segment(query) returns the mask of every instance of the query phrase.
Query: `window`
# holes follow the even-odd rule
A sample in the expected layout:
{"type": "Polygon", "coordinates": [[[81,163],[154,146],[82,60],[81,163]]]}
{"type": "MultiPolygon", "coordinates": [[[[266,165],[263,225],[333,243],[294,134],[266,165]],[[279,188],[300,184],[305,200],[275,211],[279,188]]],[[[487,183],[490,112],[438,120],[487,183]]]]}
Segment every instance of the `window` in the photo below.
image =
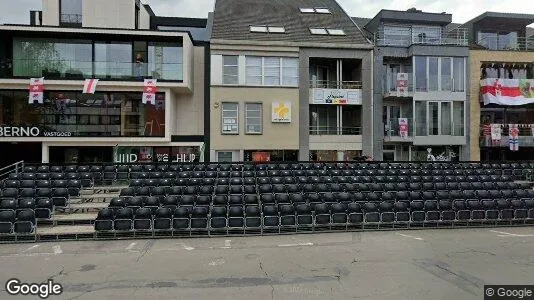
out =
{"type": "Polygon", "coordinates": [[[239,130],[238,103],[232,102],[223,102],[222,105],[222,134],[239,134],[239,130]]]}
{"type": "Polygon", "coordinates": [[[324,8],[318,7],[316,8],[300,8],[300,12],[303,13],[314,13],[323,14],[327,14],[331,13],[329,9],[328,8],[324,8]]]}
{"type": "Polygon", "coordinates": [[[249,85],[262,85],[263,81],[262,80],[263,74],[262,70],[263,66],[262,61],[262,57],[248,56],[246,58],[246,84],[249,85]]]}
{"type": "Polygon", "coordinates": [[[453,124],[453,135],[456,136],[464,136],[464,102],[458,101],[454,101],[453,104],[453,120],[452,118],[453,124]]]}
{"type": "MultiPolygon", "coordinates": [[[[160,43],[150,42],[148,45],[148,76],[153,78],[167,80],[183,80],[182,71],[183,49],[178,43],[160,43]]],[[[134,68],[138,69],[141,68],[143,64],[136,63],[134,68]]]]}
{"type": "Polygon", "coordinates": [[[324,28],[310,28],[310,30],[311,34],[316,35],[327,35],[328,33],[326,29],[324,28]]]}
{"type": "Polygon", "coordinates": [[[232,159],[233,153],[228,151],[221,152],[223,151],[218,151],[217,154],[217,162],[232,162],[232,159]]]}
{"type": "Polygon", "coordinates": [[[250,32],[267,33],[268,31],[267,26],[250,26],[250,32]]]}
{"type": "Polygon", "coordinates": [[[247,134],[262,134],[262,103],[245,103],[245,125],[247,134]]]}
{"type": "Polygon", "coordinates": [[[285,27],[281,26],[268,26],[263,25],[259,26],[250,26],[250,32],[259,33],[285,33],[285,27]]]}
{"type": "Polygon", "coordinates": [[[268,29],[269,33],[285,33],[285,27],[273,27],[269,26],[268,29]]]}
{"type": "Polygon", "coordinates": [[[344,31],[341,29],[327,29],[328,33],[331,35],[345,35],[344,31]]]}
{"type": "Polygon", "coordinates": [[[426,92],[427,90],[427,57],[419,56],[414,57],[415,71],[416,91],[419,92],[426,92]]]}
{"type": "Polygon", "coordinates": [[[416,102],[415,103],[415,107],[416,135],[418,136],[426,136],[427,134],[427,103],[425,102],[418,101],[416,102]]]}
{"type": "Polygon", "coordinates": [[[133,53],[131,43],[123,42],[113,42],[109,43],[103,42],[96,42],[94,46],[95,52],[95,76],[102,78],[117,78],[130,77],[134,74],[132,61],[133,53]]]}
{"type": "Polygon", "coordinates": [[[264,83],[262,84],[272,86],[280,85],[280,58],[276,57],[265,57],[264,60],[264,83]]]}
{"type": "Polygon", "coordinates": [[[298,58],[265,57],[247,56],[246,59],[246,85],[253,85],[276,86],[298,86],[298,81],[299,77],[298,72],[298,58]]]}
{"type": "Polygon", "coordinates": [[[82,0],[61,0],[60,5],[61,10],[60,13],[60,23],[63,25],[75,25],[80,26],[82,22],[82,0]]]}
{"type": "Polygon", "coordinates": [[[454,83],[453,91],[456,92],[465,92],[465,58],[463,57],[456,57],[454,58],[453,59],[453,85],[454,83]]]}
{"type": "Polygon", "coordinates": [[[299,77],[298,72],[298,58],[282,58],[282,72],[283,76],[282,81],[282,85],[287,86],[298,86],[299,77]]]}
{"type": "Polygon", "coordinates": [[[429,84],[429,91],[438,91],[439,85],[439,78],[438,73],[439,75],[438,62],[439,62],[438,57],[429,57],[428,66],[429,64],[429,76],[428,80],[429,84]]]}
{"type": "Polygon", "coordinates": [[[443,57],[442,59],[441,57],[441,90],[444,91],[452,91],[452,59],[443,57]]]}
{"type": "Polygon", "coordinates": [[[238,84],[238,56],[231,56],[223,55],[223,84],[238,84]]]}

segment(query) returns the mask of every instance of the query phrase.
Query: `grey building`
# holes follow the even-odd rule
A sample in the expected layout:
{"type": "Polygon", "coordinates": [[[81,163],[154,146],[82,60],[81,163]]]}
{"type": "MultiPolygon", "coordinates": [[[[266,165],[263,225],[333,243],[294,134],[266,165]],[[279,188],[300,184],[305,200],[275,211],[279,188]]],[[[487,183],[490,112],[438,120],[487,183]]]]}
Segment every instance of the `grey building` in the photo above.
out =
{"type": "Polygon", "coordinates": [[[466,105],[468,97],[467,80],[467,58],[469,54],[467,31],[451,23],[452,15],[444,13],[428,13],[413,9],[406,11],[381,10],[375,17],[368,21],[361,18],[353,18],[356,23],[365,24],[364,28],[372,37],[375,43],[374,60],[374,110],[373,133],[374,155],[376,160],[414,161],[431,159],[428,150],[436,159],[469,160],[469,155],[467,122],[469,118],[466,105]]]}
{"type": "Polygon", "coordinates": [[[372,43],[335,0],[216,0],[211,39],[211,112],[210,155],[212,161],[260,161],[264,160],[277,161],[311,160],[322,161],[351,160],[363,154],[373,155],[372,56],[372,43]]]}

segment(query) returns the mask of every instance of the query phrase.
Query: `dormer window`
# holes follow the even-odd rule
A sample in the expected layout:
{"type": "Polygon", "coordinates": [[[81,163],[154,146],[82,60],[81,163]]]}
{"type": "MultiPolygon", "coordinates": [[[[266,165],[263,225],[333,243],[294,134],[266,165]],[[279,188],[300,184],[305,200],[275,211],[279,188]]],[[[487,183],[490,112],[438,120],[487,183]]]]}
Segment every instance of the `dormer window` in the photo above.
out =
{"type": "Polygon", "coordinates": [[[344,31],[341,29],[327,29],[328,33],[331,35],[345,35],[344,31]]]}
{"type": "Polygon", "coordinates": [[[329,14],[331,13],[329,9],[328,8],[320,7],[316,7],[314,8],[300,8],[300,12],[303,13],[308,13],[325,14],[329,14]]]}
{"type": "Polygon", "coordinates": [[[250,32],[257,33],[285,33],[285,27],[281,26],[274,26],[256,25],[252,25],[254,26],[250,26],[250,32]]]}

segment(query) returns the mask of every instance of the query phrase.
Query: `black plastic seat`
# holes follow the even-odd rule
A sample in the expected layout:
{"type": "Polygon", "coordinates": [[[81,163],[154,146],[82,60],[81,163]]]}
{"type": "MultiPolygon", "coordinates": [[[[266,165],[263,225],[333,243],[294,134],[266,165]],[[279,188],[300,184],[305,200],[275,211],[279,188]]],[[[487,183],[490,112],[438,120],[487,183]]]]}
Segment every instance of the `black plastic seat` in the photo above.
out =
{"type": "Polygon", "coordinates": [[[225,206],[216,206],[211,209],[210,227],[213,228],[223,228],[227,227],[227,210],[225,206]]]}
{"type": "Polygon", "coordinates": [[[245,213],[245,224],[246,228],[259,228],[261,225],[260,210],[259,206],[255,205],[249,205],[251,206],[246,206],[245,213]]]}
{"type": "Polygon", "coordinates": [[[273,205],[267,205],[263,207],[263,223],[264,227],[278,227],[279,225],[279,217],[278,210],[277,206],[273,205]]]}
{"type": "Polygon", "coordinates": [[[231,228],[243,228],[244,224],[244,215],[243,206],[239,205],[240,206],[230,206],[228,210],[228,227],[231,228]]]}
{"type": "Polygon", "coordinates": [[[314,208],[315,214],[314,213],[315,219],[315,224],[316,226],[329,225],[331,222],[331,217],[330,210],[328,205],[324,203],[318,203],[320,204],[316,204],[314,208]]]}
{"type": "Polygon", "coordinates": [[[286,226],[284,227],[291,226],[289,227],[297,225],[296,224],[296,215],[295,210],[293,205],[284,205],[280,206],[280,222],[281,226],[286,226]]]}
{"type": "Polygon", "coordinates": [[[203,229],[207,228],[208,224],[208,208],[206,207],[194,207],[191,213],[191,228],[194,229],[203,229]]]}
{"type": "Polygon", "coordinates": [[[141,207],[143,208],[138,208],[135,212],[135,214],[133,220],[133,226],[134,230],[152,230],[152,221],[153,223],[152,215],[152,211],[151,209],[146,207],[141,207]]]}
{"type": "Polygon", "coordinates": [[[14,225],[14,224],[16,220],[16,214],[14,210],[0,210],[0,234],[9,234],[13,233],[14,225]]]}
{"type": "Polygon", "coordinates": [[[22,209],[24,210],[19,210],[16,215],[16,220],[14,223],[14,233],[30,234],[34,233],[36,220],[34,210],[30,209],[22,209]]]}
{"type": "Polygon", "coordinates": [[[132,230],[134,212],[132,208],[128,207],[124,207],[117,210],[115,214],[115,219],[113,223],[114,227],[115,230],[120,231],[128,231],[132,230]]]}
{"type": "Polygon", "coordinates": [[[310,206],[311,205],[307,204],[302,203],[304,204],[298,204],[296,208],[297,219],[297,223],[299,227],[302,226],[311,226],[313,223],[312,215],[312,211],[310,206]]]}

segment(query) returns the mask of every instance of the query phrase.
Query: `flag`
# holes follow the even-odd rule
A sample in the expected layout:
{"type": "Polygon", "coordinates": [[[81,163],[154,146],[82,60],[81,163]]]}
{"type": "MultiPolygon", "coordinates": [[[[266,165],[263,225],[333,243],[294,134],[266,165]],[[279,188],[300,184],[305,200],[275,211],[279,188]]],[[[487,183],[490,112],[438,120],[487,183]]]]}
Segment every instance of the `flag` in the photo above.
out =
{"type": "Polygon", "coordinates": [[[29,104],[34,104],[36,103],[43,104],[44,100],[43,94],[44,90],[44,78],[32,78],[30,79],[29,92],[29,104]]]}
{"type": "Polygon", "coordinates": [[[533,139],[534,139],[534,124],[532,124],[530,125],[533,139]]]}
{"type": "Polygon", "coordinates": [[[399,125],[399,134],[401,138],[406,139],[408,136],[409,129],[408,120],[407,118],[400,118],[398,119],[399,125]]]}
{"type": "Polygon", "coordinates": [[[511,151],[518,151],[519,149],[519,129],[517,124],[509,124],[509,146],[511,151]]]}
{"type": "Polygon", "coordinates": [[[142,99],[142,103],[145,104],[151,103],[150,104],[154,105],[156,104],[155,100],[155,96],[157,92],[157,80],[155,79],[145,79],[144,82],[144,89],[142,99]]]}
{"type": "Polygon", "coordinates": [[[83,93],[86,94],[94,94],[96,90],[97,85],[99,80],[97,79],[86,79],[84,84],[83,93]]]}
{"type": "Polygon", "coordinates": [[[501,129],[501,124],[491,124],[491,139],[493,143],[493,145],[500,145],[502,128],[501,129]]]}

